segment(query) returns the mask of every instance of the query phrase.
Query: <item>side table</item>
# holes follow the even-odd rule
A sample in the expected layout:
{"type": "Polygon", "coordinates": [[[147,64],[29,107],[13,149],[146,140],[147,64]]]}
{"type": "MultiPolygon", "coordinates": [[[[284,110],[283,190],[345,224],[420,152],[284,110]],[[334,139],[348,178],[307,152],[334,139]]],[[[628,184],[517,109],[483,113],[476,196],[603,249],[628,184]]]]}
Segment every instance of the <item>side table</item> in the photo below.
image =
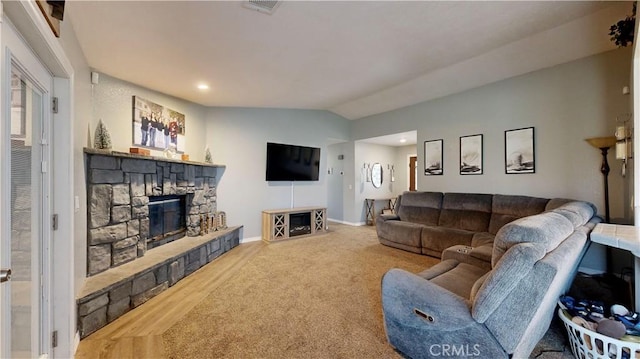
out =
{"type": "Polygon", "coordinates": [[[378,199],[368,198],[365,199],[366,221],[366,225],[375,225],[376,210],[375,201],[386,201],[389,206],[383,209],[389,209],[395,212],[395,205],[397,200],[397,196],[392,198],[382,198],[378,199]]]}
{"type": "Polygon", "coordinates": [[[630,251],[634,256],[634,289],[635,287],[634,299],[635,311],[640,310],[640,299],[637,292],[640,288],[640,227],[629,225],[620,225],[616,224],[598,223],[591,233],[590,237],[592,242],[615,248],[630,251]]]}

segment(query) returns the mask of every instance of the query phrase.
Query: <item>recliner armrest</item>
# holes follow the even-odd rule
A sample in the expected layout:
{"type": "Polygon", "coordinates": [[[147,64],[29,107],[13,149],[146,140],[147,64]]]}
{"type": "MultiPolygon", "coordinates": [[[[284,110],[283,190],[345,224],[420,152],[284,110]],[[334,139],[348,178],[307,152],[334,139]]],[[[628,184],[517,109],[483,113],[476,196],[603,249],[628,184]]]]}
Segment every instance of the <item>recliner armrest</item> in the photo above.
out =
{"type": "Polygon", "coordinates": [[[419,327],[424,326],[434,330],[441,330],[452,331],[475,325],[476,321],[472,318],[469,306],[464,299],[433,283],[416,275],[400,269],[391,269],[382,277],[382,299],[385,315],[393,317],[395,321],[403,323],[408,326],[419,327]]]}
{"type": "Polygon", "coordinates": [[[471,315],[469,303],[461,297],[433,283],[418,276],[400,269],[392,269],[384,275],[382,282],[382,301],[385,329],[389,343],[399,352],[407,357],[416,358],[431,358],[441,356],[444,345],[450,345],[459,348],[469,348],[473,356],[488,358],[509,358],[501,346],[485,326],[475,321],[471,315]]]}

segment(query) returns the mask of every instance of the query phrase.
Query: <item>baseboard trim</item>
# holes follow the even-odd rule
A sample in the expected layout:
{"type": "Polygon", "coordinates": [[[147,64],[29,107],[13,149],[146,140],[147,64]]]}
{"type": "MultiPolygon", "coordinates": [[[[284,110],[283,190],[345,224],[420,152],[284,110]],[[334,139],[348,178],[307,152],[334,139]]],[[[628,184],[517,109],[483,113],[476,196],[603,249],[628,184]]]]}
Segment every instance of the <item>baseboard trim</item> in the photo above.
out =
{"type": "Polygon", "coordinates": [[[242,238],[240,241],[240,243],[246,243],[251,242],[260,241],[262,240],[261,236],[255,236],[257,237],[242,238]]]}
{"type": "Polygon", "coordinates": [[[78,331],[75,332],[74,340],[74,344],[73,353],[76,353],[81,340],[80,337],[80,332],[78,331]]]}
{"type": "Polygon", "coordinates": [[[328,218],[327,221],[346,225],[355,226],[363,226],[367,224],[364,222],[358,222],[356,223],[352,222],[348,222],[334,219],[328,218]]]}

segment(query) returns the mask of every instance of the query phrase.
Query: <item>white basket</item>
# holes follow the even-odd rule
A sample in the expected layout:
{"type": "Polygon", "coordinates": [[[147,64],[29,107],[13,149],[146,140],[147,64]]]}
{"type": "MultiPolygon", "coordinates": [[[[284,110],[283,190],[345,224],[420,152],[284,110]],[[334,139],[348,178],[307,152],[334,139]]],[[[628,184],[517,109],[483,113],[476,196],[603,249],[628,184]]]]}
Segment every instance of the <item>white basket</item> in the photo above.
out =
{"type": "Polygon", "coordinates": [[[627,335],[620,339],[615,339],[601,334],[585,328],[571,321],[571,316],[561,308],[558,308],[558,315],[563,322],[567,331],[572,352],[576,358],[583,359],[640,359],[640,338],[627,335]]]}

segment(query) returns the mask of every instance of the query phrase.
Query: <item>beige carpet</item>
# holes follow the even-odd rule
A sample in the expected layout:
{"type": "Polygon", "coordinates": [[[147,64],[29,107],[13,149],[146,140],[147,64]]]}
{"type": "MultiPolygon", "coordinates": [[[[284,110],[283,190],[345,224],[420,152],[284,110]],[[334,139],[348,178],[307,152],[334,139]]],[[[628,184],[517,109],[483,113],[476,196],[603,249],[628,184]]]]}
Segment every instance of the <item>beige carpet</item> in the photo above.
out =
{"type": "Polygon", "coordinates": [[[398,267],[413,272],[418,272],[437,263],[437,259],[390,248],[378,243],[374,227],[354,227],[332,224],[330,234],[292,240],[268,245],[240,270],[238,275],[221,286],[163,335],[166,351],[170,358],[400,358],[387,343],[384,332],[381,307],[380,288],[381,277],[389,268],[398,267]]]}

